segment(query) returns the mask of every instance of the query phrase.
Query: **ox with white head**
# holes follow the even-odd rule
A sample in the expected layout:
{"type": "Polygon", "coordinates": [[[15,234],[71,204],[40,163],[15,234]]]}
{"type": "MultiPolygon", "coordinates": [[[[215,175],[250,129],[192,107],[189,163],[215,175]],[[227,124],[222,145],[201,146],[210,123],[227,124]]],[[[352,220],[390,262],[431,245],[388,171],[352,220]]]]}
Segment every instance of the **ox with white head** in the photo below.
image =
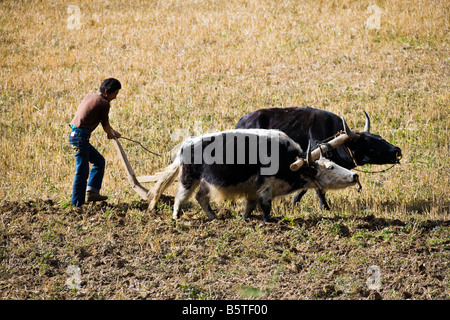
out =
{"type": "Polygon", "coordinates": [[[197,188],[196,199],[209,219],[214,219],[215,215],[210,206],[210,200],[245,198],[247,202],[243,216],[247,217],[259,204],[263,212],[263,218],[266,222],[270,219],[271,203],[274,197],[283,196],[298,190],[315,189],[332,189],[343,188],[358,183],[358,175],[326,159],[313,156],[310,149],[305,154],[300,146],[285,134],[277,130],[268,130],[256,129],[242,130],[238,129],[210,134],[188,139],[183,143],[173,163],[162,172],[157,174],[158,178],[156,183],[149,193],[150,208],[154,208],[157,200],[167,186],[178,176],[178,186],[174,205],[173,218],[177,220],[180,216],[180,207],[194,192],[197,188]],[[290,166],[299,159],[305,159],[304,163],[293,170],[290,166]]]}

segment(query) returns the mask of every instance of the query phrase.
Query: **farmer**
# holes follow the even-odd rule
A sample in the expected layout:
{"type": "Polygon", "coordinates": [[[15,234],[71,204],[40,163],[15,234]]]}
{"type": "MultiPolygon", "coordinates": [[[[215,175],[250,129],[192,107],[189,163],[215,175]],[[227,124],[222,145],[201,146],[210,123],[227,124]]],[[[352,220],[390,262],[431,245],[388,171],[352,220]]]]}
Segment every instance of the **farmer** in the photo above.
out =
{"type": "Polygon", "coordinates": [[[109,119],[110,102],[115,99],[121,87],[120,83],[117,79],[109,78],[102,82],[99,93],[89,94],[81,102],[73,119],[70,123],[71,130],[69,141],[75,151],[75,165],[76,165],[72,196],[72,206],[81,207],[86,201],[103,201],[107,199],[107,196],[100,195],[100,191],[104,174],[105,164],[105,159],[89,142],[90,135],[96,128],[100,122],[109,139],[122,136],[110,126],[109,119]],[[89,162],[93,164],[92,168],[89,173],[89,162]]]}

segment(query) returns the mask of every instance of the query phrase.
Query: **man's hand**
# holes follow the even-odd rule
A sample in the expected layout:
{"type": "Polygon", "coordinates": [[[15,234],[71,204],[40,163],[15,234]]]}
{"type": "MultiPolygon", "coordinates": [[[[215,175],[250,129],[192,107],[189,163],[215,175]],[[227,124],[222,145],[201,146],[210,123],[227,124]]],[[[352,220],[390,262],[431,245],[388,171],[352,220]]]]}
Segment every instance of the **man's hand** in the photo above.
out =
{"type": "Polygon", "coordinates": [[[103,125],[103,128],[104,130],[107,134],[107,138],[110,139],[117,138],[121,137],[121,134],[113,129],[108,122],[107,124],[103,125]]]}
{"type": "Polygon", "coordinates": [[[112,129],[107,132],[107,137],[108,139],[119,138],[121,137],[121,134],[120,133],[116,131],[111,128],[112,129]]]}

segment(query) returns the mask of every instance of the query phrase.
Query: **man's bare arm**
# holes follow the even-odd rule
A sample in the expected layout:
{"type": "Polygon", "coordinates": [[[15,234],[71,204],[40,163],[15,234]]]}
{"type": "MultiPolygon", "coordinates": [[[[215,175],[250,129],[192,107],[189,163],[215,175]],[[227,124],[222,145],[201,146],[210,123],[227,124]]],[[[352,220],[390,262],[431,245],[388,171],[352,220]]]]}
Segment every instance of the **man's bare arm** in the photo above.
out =
{"type": "Polygon", "coordinates": [[[108,122],[107,124],[103,125],[103,128],[106,133],[107,133],[107,138],[109,139],[118,138],[122,135],[120,133],[114,130],[108,122]]]}

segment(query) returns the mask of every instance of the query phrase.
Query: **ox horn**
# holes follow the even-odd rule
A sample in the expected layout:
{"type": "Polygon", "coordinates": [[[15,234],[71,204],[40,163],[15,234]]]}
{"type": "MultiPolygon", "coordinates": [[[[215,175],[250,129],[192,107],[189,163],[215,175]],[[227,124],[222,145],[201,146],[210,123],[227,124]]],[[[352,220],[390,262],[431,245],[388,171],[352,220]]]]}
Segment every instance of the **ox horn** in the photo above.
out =
{"type": "Polygon", "coordinates": [[[348,126],[343,116],[342,118],[344,130],[347,135],[350,139],[354,139],[357,138],[357,135],[354,133],[352,131],[348,126]]]}
{"type": "Polygon", "coordinates": [[[313,160],[311,152],[311,142],[309,141],[308,140],[307,156],[307,163],[308,165],[312,165],[314,160],[313,160]]]}
{"type": "Polygon", "coordinates": [[[363,132],[371,133],[370,132],[370,125],[371,127],[370,119],[368,115],[365,111],[363,111],[365,115],[365,124],[363,132]]]}

